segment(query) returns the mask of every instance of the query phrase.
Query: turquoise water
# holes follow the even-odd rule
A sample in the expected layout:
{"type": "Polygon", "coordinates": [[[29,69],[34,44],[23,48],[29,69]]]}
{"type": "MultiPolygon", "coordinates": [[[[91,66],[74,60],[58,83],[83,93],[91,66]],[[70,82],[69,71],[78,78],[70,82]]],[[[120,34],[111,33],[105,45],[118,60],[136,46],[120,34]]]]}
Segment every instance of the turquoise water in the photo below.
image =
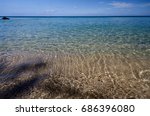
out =
{"type": "Polygon", "coordinates": [[[0,20],[0,52],[13,52],[17,51],[38,52],[42,51],[43,52],[55,51],[74,52],[86,52],[88,53],[93,52],[106,51],[108,48],[112,50],[114,48],[118,50],[122,48],[125,50],[132,50],[134,49],[148,54],[150,50],[150,17],[46,17],[48,18],[40,17],[11,17],[11,20],[7,21],[0,20]]]}
{"type": "Polygon", "coordinates": [[[128,98],[150,98],[150,24],[150,17],[10,17],[10,20],[5,21],[0,19],[0,98],[41,98],[61,98],[83,98],[109,98],[113,99],[128,98]]]}

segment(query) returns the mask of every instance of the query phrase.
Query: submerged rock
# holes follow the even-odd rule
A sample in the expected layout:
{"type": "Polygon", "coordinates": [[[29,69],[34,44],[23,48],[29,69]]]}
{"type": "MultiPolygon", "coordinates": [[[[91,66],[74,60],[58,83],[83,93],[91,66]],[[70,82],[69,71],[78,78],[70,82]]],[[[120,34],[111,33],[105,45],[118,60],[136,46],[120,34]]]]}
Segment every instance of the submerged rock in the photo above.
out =
{"type": "Polygon", "coordinates": [[[2,17],[2,20],[9,20],[9,18],[7,17],[2,17]]]}

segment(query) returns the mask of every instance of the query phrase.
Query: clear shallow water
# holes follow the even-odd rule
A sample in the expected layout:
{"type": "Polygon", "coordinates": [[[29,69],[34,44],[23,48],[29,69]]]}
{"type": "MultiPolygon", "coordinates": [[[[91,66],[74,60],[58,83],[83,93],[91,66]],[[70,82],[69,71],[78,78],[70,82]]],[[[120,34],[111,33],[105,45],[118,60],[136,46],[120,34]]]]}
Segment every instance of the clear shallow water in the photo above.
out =
{"type": "Polygon", "coordinates": [[[150,31],[150,17],[76,17],[52,17],[54,18],[32,17],[11,17],[11,20],[7,21],[0,20],[0,90],[2,90],[1,94],[2,98],[69,98],[91,98],[131,98],[150,98],[150,31]],[[31,84],[37,80],[39,80],[39,82],[31,84]],[[19,92],[13,90],[20,90],[19,92]],[[67,91],[71,91],[71,94],[67,91]],[[61,95],[62,91],[64,95],[61,95]],[[24,90],[25,87],[26,93],[24,90]]]}
{"type": "Polygon", "coordinates": [[[84,52],[88,53],[92,52],[107,51],[114,49],[120,50],[123,49],[124,51],[135,50],[142,53],[146,53],[146,54],[150,53],[150,17],[83,17],[55,17],[51,18],[37,17],[21,17],[19,18],[11,17],[11,20],[7,21],[0,20],[0,52],[7,52],[24,51],[33,52],[37,51],[37,52],[41,51],[46,52],[53,51],[76,52],[84,52]]]}

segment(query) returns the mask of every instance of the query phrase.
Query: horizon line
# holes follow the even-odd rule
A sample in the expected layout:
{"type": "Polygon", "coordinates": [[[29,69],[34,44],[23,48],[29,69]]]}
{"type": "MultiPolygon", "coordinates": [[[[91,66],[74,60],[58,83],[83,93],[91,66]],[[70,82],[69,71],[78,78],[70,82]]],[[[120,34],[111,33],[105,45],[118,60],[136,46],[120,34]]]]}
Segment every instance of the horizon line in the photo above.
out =
{"type": "Polygon", "coordinates": [[[42,16],[38,15],[24,15],[20,16],[14,15],[15,16],[11,15],[10,16],[8,15],[0,15],[0,17],[5,17],[3,16],[10,17],[150,17],[150,15],[110,15],[106,16],[100,15],[99,16],[93,15],[94,16],[90,15],[71,15],[73,16],[65,15],[51,16],[44,16],[40,15],[42,16]]]}

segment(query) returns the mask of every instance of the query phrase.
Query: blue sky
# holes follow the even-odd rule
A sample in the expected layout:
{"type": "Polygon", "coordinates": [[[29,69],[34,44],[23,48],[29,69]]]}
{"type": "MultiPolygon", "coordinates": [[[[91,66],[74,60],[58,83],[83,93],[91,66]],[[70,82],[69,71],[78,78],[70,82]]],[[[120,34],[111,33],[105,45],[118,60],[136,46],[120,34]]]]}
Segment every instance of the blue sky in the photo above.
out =
{"type": "Polygon", "coordinates": [[[131,15],[150,15],[150,0],[0,0],[0,15],[3,16],[65,16],[91,16],[115,16],[122,15],[120,16],[131,15]]]}

